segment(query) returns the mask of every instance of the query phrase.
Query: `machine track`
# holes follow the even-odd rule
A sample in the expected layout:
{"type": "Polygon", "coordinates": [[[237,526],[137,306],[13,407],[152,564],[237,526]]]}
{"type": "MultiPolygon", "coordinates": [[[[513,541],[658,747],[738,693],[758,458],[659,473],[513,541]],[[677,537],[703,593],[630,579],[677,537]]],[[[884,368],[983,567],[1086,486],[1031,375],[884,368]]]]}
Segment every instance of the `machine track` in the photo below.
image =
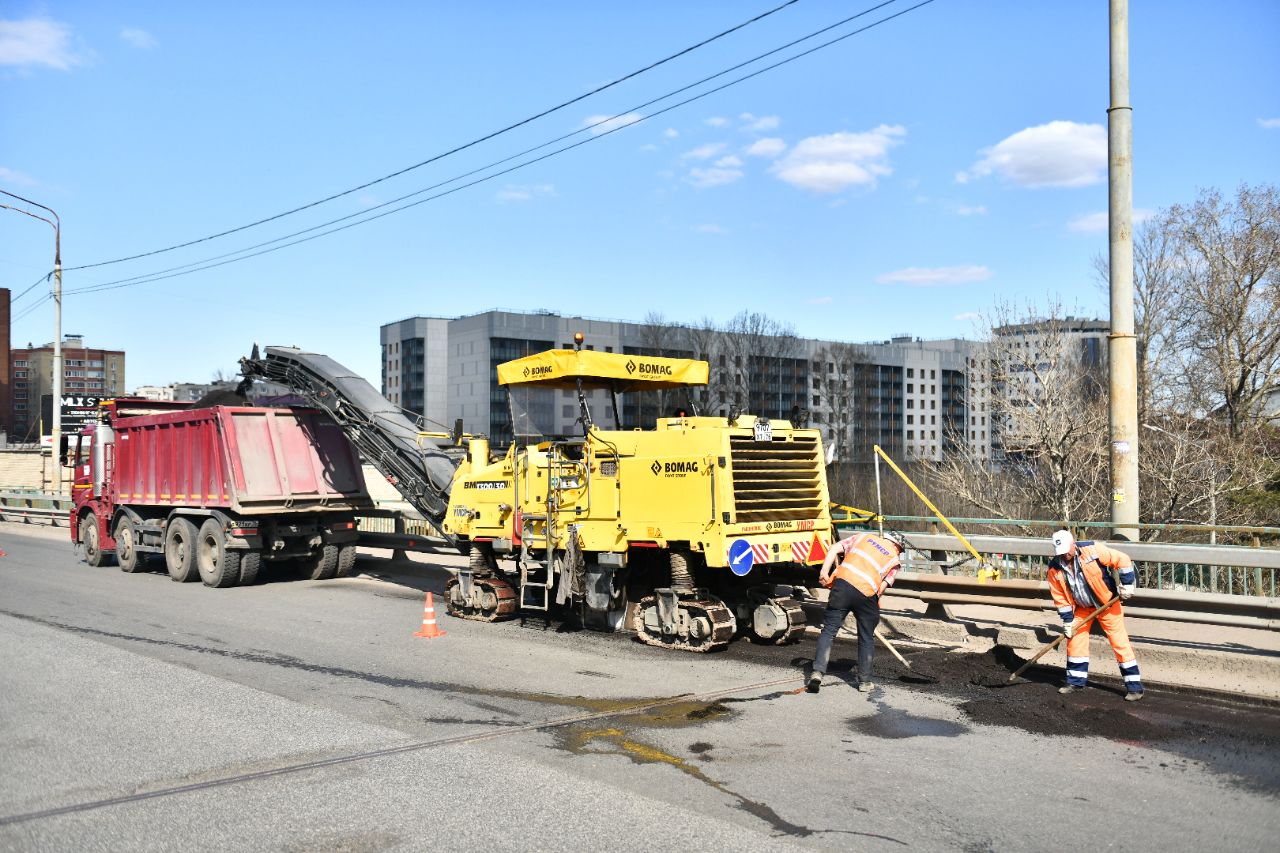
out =
{"type": "Polygon", "coordinates": [[[807,626],[807,620],[801,602],[794,597],[770,597],[757,607],[749,631],[752,641],[765,645],[786,645],[797,641],[803,634],[807,626]],[[761,623],[759,611],[762,606],[771,612],[767,624],[769,629],[765,632],[760,631],[761,623]]]}
{"type": "Polygon", "coordinates": [[[639,608],[634,625],[637,634],[644,643],[655,646],[702,653],[714,651],[727,647],[737,631],[737,621],[731,609],[718,599],[698,592],[692,595],[682,595],[677,604],[681,615],[679,623],[685,629],[673,634],[665,634],[658,630],[653,630],[646,626],[646,614],[651,614],[653,624],[659,624],[657,595],[649,595],[639,601],[639,608]]]}
{"type": "Polygon", "coordinates": [[[448,614],[452,617],[484,622],[493,622],[512,617],[517,613],[519,605],[517,589],[498,576],[474,577],[472,602],[463,600],[457,577],[450,579],[446,585],[445,594],[448,614]]]}

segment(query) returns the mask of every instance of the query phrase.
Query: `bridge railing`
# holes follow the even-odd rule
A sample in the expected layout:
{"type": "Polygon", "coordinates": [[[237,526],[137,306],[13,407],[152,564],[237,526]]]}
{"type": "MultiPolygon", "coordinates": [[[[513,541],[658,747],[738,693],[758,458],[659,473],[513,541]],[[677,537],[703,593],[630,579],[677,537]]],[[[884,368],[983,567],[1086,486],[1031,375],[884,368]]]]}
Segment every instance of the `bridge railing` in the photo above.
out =
{"type": "Polygon", "coordinates": [[[69,497],[45,493],[12,491],[0,493],[0,521],[19,523],[60,526],[65,526],[72,503],[69,497]]]}

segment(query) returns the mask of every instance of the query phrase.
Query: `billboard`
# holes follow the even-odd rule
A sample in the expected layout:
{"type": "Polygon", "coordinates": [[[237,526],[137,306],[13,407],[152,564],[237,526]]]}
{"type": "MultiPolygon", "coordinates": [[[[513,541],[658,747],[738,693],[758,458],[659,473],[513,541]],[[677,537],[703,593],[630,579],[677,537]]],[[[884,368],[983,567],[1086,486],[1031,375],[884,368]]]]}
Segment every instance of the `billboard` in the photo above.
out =
{"type": "MultiPolygon", "coordinates": [[[[63,395],[61,409],[61,426],[64,434],[75,434],[88,424],[97,422],[100,402],[110,398],[98,396],[74,395],[63,395]]],[[[52,446],[52,395],[46,394],[41,397],[41,420],[42,430],[41,445],[52,446]]]]}

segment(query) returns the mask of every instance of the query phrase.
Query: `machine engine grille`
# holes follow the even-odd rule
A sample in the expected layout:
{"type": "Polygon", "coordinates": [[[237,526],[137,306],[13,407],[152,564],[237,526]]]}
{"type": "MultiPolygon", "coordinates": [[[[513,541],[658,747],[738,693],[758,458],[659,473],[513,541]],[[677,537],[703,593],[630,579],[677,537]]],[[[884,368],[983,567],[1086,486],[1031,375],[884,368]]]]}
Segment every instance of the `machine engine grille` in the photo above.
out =
{"type": "Polygon", "coordinates": [[[823,508],[823,498],[821,486],[821,466],[818,441],[814,436],[790,436],[790,440],[758,442],[749,435],[730,437],[736,523],[820,519],[823,508]]]}

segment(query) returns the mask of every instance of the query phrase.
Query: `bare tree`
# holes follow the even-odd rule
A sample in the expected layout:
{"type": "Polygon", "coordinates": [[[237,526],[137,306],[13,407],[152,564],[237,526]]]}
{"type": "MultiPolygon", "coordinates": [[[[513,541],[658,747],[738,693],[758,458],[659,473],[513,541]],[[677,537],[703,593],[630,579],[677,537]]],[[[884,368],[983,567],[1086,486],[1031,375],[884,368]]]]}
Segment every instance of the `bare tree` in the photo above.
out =
{"type": "Polygon", "coordinates": [[[1064,316],[1061,305],[1052,304],[1043,313],[1030,306],[1021,310],[1002,303],[988,317],[989,329],[972,383],[984,382],[991,388],[991,427],[999,457],[995,465],[968,449],[964,441],[931,474],[936,486],[987,514],[1013,519],[1042,513],[1063,522],[1100,516],[1106,507],[1107,457],[1107,411],[1099,367],[1084,360],[1079,337],[1072,333],[1073,321],[1064,316]]]}
{"type": "Polygon", "coordinates": [[[1280,193],[1275,186],[1239,187],[1235,200],[1224,200],[1217,190],[1204,190],[1192,206],[1174,206],[1168,213],[1168,226],[1177,245],[1178,299],[1192,326],[1186,340],[1194,357],[1187,375],[1188,385],[1197,390],[1203,407],[1223,417],[1233,438],[1239,438],[1246,423],[1259,417],[1263,403],[1280,390],[1280,193]]]}
{"type": "Polygon", "coordinates": [[[730,403],[740,410],[758,409],[759,415],[771,411],[779,417],[789,417],[789,407],[783,401],[796,398],[797,374],[808,374],[799,358],[801,345],[792,328],[762,313],[744,311],[732,318],[725,327],[722,334],[725,377],[730,403]]]}

